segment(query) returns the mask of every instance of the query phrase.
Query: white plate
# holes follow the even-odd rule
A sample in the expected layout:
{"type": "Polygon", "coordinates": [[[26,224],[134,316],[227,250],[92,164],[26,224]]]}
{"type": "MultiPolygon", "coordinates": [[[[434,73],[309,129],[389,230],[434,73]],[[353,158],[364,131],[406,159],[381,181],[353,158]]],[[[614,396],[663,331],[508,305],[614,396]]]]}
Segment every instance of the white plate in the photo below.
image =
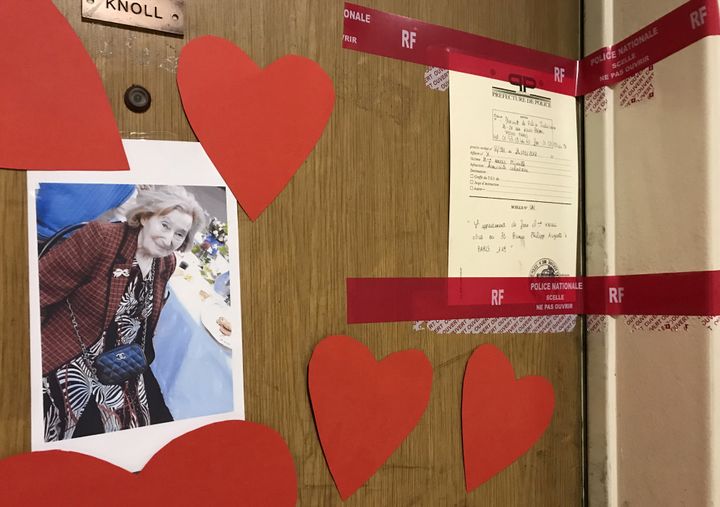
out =
{"type": "Polygon", "coordinates": [[[235,327],[233,321],[230,316],[230,307],[221,302],[213,301],[208,301],[203,307],[201,313],[201,321],[211,335],[217,342],[226,347],[232,348],[232,335],[226,336],[220,331],[220,327],[217,323],[218,318],[222,316],[227,320],[230,321],[233,328],[235,327]]]}

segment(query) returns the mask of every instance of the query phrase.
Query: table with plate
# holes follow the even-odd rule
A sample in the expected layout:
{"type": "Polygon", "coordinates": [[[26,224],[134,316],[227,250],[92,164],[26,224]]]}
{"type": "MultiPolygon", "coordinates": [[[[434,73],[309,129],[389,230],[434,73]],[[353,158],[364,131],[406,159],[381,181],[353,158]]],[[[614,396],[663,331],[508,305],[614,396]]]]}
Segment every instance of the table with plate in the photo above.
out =
{"type": "Polygon", "coordinates": [[[153,341],[156,355],[151,367],[157,379],[168,407],[176,420],[233,411],[233,386],[231,360],[232,356],[232,335],[227,336],[221,332],[218,322],[221,317],[231,321],[230,308],[212,286],[201,276],[196,264],[189,258],[188,268],[177,270],[168,283],[168,297],[159,319],[153,341]]]}

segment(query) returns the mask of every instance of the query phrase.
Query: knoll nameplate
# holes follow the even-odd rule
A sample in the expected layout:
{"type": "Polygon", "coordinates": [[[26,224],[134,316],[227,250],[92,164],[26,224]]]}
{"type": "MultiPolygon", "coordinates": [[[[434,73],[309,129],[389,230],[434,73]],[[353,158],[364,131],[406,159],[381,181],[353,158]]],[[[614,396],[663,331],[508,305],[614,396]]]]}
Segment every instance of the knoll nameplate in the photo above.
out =
{"type": "Polygon", "coordinates": [[[82,0],[82,14],[83,18],[136,27],[180,35],[184,35],[184,8],[185,0],[82,0]]]}

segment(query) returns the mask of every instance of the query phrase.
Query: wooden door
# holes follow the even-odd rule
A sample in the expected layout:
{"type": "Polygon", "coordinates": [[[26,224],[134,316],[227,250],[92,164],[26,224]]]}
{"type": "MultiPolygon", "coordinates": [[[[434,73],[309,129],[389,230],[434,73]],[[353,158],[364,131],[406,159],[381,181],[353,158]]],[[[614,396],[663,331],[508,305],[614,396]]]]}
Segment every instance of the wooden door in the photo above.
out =
{"type": "MultiPolygon", "coordinates": [[[[276,428],[287,441],[297,466],[300,505],[341,505],[319,445],[307,393],[306,370],[314,345],[328,334],[348,334],[368,345],[378,358],[399,350],[420,347],[435,367],[430,405],[417,427],[372,479],[345,503],[349,505],[549,505],[578,505],[582,497],[581,341],[578,325],[573,333],[509,335],[443,335],[413,328],[412,323],[347,325],[345,315],[345,277],[447,276],[449,149],[447,94],[425,87],[423,66],[341,49],[343,2],[324,0],[187,0],[187,29],[184,39],[80,20],[80,0],[56,0],[56,4],[82,39],[101,73],[123,138],[195,140],[184,115],[175,82],[177,58],[185,41],[209,33],[230,39],[263,66],[290,52],[318,61],[335,81],[336,106],[323,137],[286,189],[254,224],[240,211],[240,225],[246,418],[276,428]],[[556,410],[548,431],[524,457],[469,495],[464,488],[460,424],[461,385],[466,362],[476,345],[493,342],[510,357],[518,375],[546,375],[555,386],[556,410]],[[150,90],[154,104],[144,115],[131,112],[123,105],[123,91],[134,83],[150,90]]],[[[6,237],[0,249],[0,457],[29,450],[29,369],[25,175],[20,172],[0,170],[0,228],[6,237]]],[[[367,0],[367,6],[573,58],[578,57],[579,5],[571,0],[519,1],[455,0],[451,3],[422,0],[367,0]]]]}

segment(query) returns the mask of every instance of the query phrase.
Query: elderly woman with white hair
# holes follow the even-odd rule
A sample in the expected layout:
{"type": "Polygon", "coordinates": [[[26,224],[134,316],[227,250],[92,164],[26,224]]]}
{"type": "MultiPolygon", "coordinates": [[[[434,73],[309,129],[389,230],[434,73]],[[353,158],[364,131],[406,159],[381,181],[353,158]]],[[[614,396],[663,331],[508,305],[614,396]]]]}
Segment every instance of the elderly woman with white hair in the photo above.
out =
{"type": "Polygon", "coordinates": [[[90,222],[68,239],[51,249],[39,261],[45,441],[53,441],[149,425],[173,420],[149,365],[154,360],[153,335],[163,304],[166,285],[176,266],[175,250],[190,250],[193,236],[206,224],[206,214],[193,196],[181,186],[163,186],[139,189],[135,199],[127,204],[127,221],[122,223],[90,222]]]}

